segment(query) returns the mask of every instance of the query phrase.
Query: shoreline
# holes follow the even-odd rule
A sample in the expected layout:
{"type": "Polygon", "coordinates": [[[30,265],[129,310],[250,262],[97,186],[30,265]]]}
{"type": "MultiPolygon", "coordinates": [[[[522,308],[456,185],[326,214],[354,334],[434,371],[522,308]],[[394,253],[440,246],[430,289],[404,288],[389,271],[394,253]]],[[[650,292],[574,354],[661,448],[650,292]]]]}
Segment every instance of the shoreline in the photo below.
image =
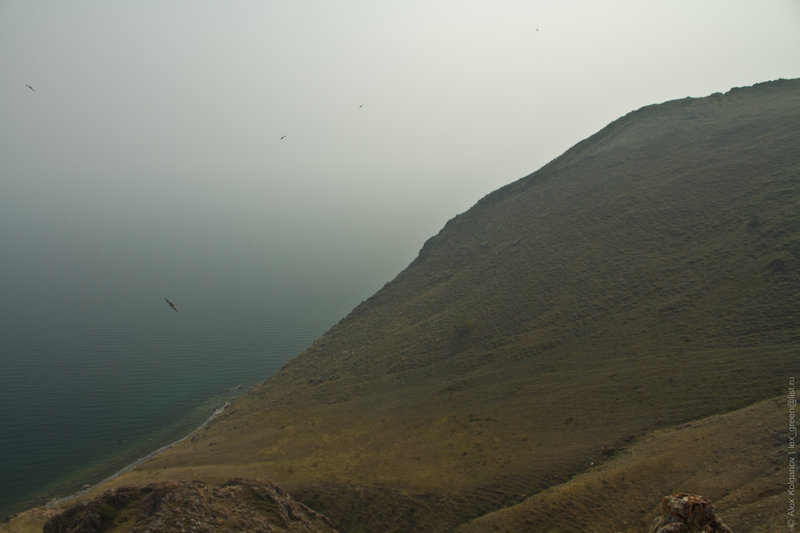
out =
{"type": "Polygon", "coordinates": [[[142,464],[190,438],[205,427],[220,414],[231,404],[232,400],[228,400],[219,407],[216,408],[209,417],[204,420],[201,424],[184,436],[157,449],[138,459],[111,475],[88,487],[79,490],[71,494],[60,498],[54,497],[47,502],[42,506],[48,509],[52,509],[75,500],[87,494],[102,485],[118,477],[131,471],[142,464]]]}

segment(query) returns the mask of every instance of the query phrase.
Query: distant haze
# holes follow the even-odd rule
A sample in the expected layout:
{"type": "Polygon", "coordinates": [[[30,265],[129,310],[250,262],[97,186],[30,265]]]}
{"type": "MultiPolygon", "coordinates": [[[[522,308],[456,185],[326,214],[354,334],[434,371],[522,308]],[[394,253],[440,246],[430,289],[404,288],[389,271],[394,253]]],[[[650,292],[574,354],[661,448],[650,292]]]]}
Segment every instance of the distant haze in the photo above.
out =
{"type": "Polygon", "coordinates": [[[50,239],[80,254],[85,243],[128,240],[134,257],[137,246],[152,246],[166,254],[217,239],[274,247],[280,253],[309,244],[320,249],[304,259],[336,265],[336,255],[362,247],[376,251],[360,269],[371,270],[371,260],[397,272],[412,259],[424,239],[491,190],[531,172],[620,115],[644,105],[687,96],[698,96],[780,77],[800,77],[800,5],[795,0],[638,2],[437,1],[381,2],[362,1],[116,2],[3,0],[0,4],[0,239],[3,248],[49,244],[50,239]]]}

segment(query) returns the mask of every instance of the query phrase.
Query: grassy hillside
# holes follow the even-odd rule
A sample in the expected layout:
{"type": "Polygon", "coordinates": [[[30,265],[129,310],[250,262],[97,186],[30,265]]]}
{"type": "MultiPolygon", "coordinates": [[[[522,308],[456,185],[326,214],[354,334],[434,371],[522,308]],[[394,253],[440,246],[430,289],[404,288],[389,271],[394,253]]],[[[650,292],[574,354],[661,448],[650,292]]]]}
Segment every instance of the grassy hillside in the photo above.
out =
{"type": "Polygon", "coordinates": [[[615,454],[608,462],[537,494],[515,506],[485,515],[458,528],[458,533],[486,533],[496,531],[647,531],[653,517],[659,514],[655,504],[666,494],[690,490],[708,497],[726,524],[736,531],[751,532],[773,532],[786,530],[786,498],[787,464],[785,421],[786,417],[785,397],[763,401],[743,409],[651,432],[628,448],[615,454]]]}
{"type": "MultiPolygon", "coordinates": [[[[765,472],[759,491],[742,498],[740,478],[718,475],[710,486],[697,473],[698,463],[727,468],[718,456],[729,452],[658,430],[745,408],[782,393],[800,352],[800,80],[782,80],[697,99],[685,99],[642,108],[618,120],[536,172],[486,196],[431,238],[411,265],[269,380],[247,393],[200,434],[115,481],[115,485],[173,479],[225,480],[234,477],[269,477],[345,531],[463,531],[518,530],[525,524],[540,524],[532,530],[580,530],[595,522],[614,530],[655,509],[661,497],[672,490],[709,490],[709,497],[727,502],[734,519],[725,521],[736,530],[744,508],[785,490],[765,472]],[[614,473],[612,495],[626,513],[595,505],[549,505],[553,494],[585,500],[608,494],[601,481],[614,468],[628,476],[625,483],[614,473]],[[670,474],[638,481],[653,468],[670,474]],[[621,461],[629,453],[639,462],[621,461]]],[[[757,447],[764,428],[741,428],[757,447]]],[[[767,424],[783,430],[778,415],[767,424]]],[[[747,449],[729,453],[740,459],[747,449]]]]}

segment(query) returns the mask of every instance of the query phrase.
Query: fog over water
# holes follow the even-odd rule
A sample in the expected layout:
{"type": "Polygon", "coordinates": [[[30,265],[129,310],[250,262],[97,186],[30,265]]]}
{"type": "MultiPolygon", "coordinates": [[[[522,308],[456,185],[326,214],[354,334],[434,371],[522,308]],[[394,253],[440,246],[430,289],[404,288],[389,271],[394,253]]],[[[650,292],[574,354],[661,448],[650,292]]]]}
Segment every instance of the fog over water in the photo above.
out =
{"type": "Polygon", "coordinates": [[[618,117],[641,106],[687,96],[699,96],[772,79],[800,77],[800,5],[795,0],[674,2],[504,1],[219,1],[0,1],[0,480],[0,517],[32,501],[92,482],[191,429],[221,402],[269,376],[411,262],[426,239],[488,192],[530,173],[618,117]]]}

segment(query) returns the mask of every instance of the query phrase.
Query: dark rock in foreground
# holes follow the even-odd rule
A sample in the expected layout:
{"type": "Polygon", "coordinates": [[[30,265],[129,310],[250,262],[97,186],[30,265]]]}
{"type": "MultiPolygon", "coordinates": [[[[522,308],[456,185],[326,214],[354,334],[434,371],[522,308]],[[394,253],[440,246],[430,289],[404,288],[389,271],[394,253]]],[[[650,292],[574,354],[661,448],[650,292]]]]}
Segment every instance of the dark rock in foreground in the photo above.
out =
{"type": "Polygon", "coordinates": [[[734,533],[717,516],[711,503],[701,496],[681,493],[664,497],[662,501],[662,516],[656,518],[649,533],[691,533],[695,532],[722,533],[734,533]]]}
{"type": "Polygon", "coordinates": [[[78,504],[48,521],[43,528],[44,533],[97,533],[114,529],[142,533],[171,531],[220,532],[228,531],[330,533],[337,531],[327,518],[295,500],[278,486],[269,480],[235,479],[220,486],[198,481],[163,482],[142,487],[123,487],[105,493],[96,499],[78,504]]]}

